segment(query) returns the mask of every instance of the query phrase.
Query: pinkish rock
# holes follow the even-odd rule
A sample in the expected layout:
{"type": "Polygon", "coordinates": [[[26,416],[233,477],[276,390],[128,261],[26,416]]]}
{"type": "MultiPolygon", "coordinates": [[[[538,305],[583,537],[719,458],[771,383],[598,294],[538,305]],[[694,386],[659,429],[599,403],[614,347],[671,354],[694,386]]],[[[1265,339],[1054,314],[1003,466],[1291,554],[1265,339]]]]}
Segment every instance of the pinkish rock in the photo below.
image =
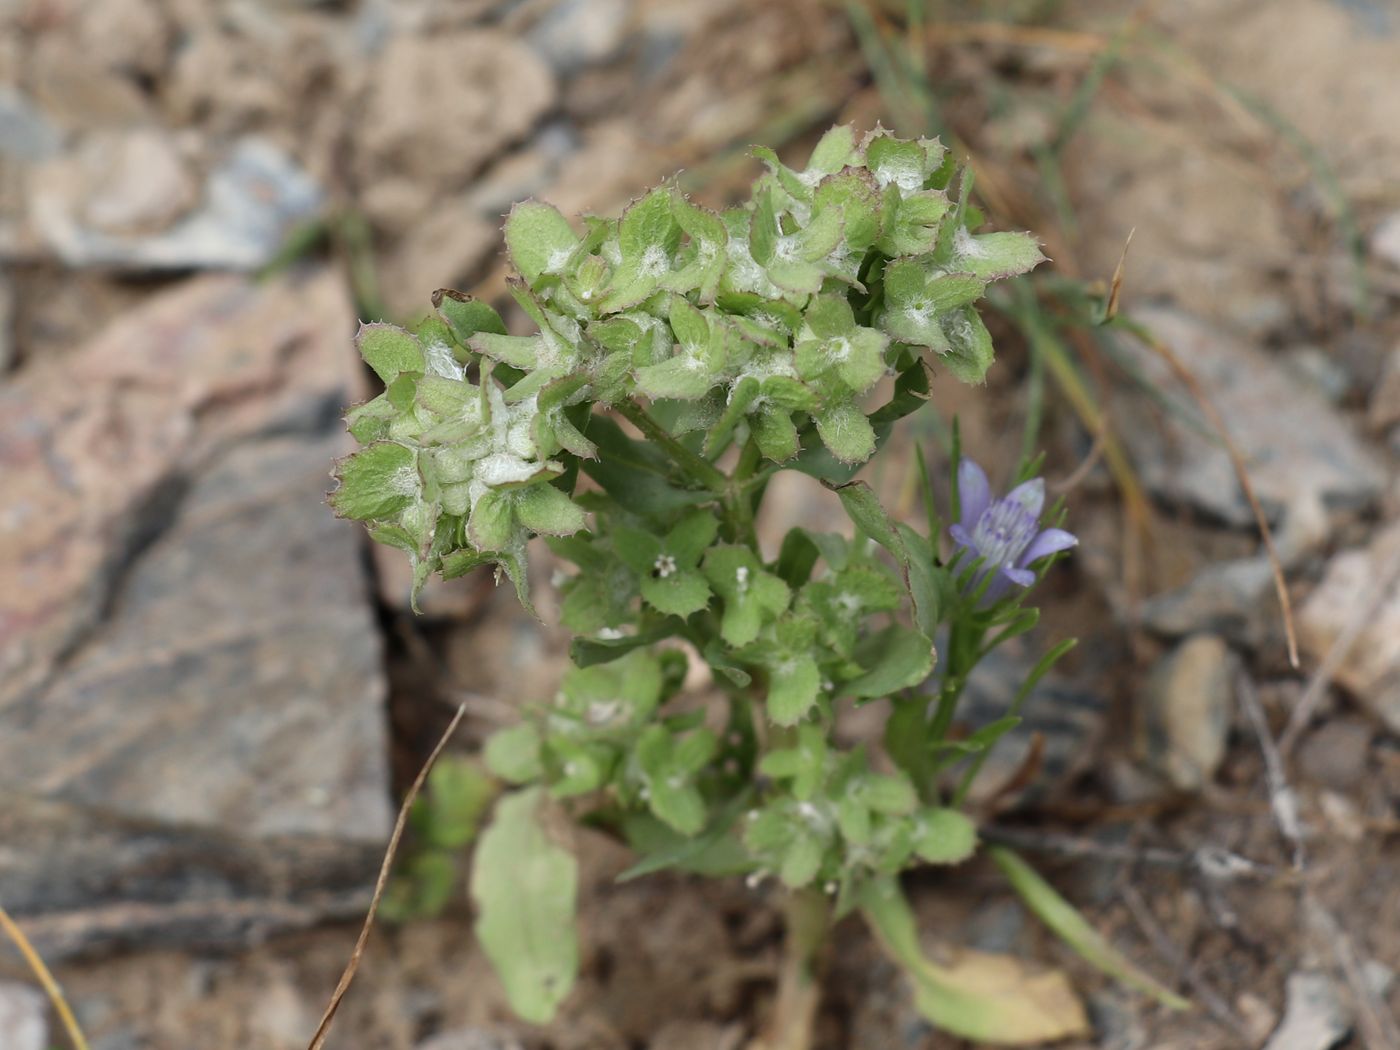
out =
{"type": "Polygon", "coordinates": [[[0,392],[0,462],[7,482],[0,522],[0,787],[108,806],[132,816],[236,828],[243,833],[318,833],[379,840],[389,824],[382,704],[385,685],[356,531],[322,505],[331,458],[346,449],[337,415],[361,391],[358,364],[348,349],[354,318],[339,279],[325,272],[260,284],[234,277],[201,277],[156,297],[68,356],[40,359],[0,392]]]}

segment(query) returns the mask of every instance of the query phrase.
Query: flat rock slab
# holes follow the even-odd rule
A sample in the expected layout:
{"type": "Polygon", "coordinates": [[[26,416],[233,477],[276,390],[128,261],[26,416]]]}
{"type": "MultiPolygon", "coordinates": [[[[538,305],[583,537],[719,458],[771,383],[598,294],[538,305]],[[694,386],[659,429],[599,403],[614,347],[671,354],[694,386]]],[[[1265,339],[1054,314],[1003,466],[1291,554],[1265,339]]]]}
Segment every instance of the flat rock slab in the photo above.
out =
{"type": "MultiPolygon", "coordinates": [[[[0,392],[0,467],[7,483],[0,501],[0,790],[47,803],[63,801],[166,827],[173,842],[192,827],[239,842],[298,834],[341,843],[350,861],[381,848],[391,822],[383,703],[387,690],[359,535],[324,506],[331,459],[349,450],[338,416],[363,391],[349,340],[355,320],[339,280],[325,272],[259,284],[237,277],[200,277],[157,296],[68,356],[35,362],[0,392]]],[[[121,868],[121,848],[90,856],[99,882],[121,868]]],[[[0,865],[0,898],[21,913],[44,903],[9,891],[0,865]]],[[[67,863],[58,849],[37,855],[55,880],[67,863]]],[[[359,890],[370,884],[373,864],[356,873],[359,890]]],[[[29,835],[0,837],[34,852],[29,835]]]]}
{"type": "MultiPolygon", "coordinates": [[[[1286,556],[1311,548],[1327,536],[1329,511],[1362,509],[1377,501],[1387,478],[1384,465],[1318,392],[1298,380],[1281,362],[1214,325],[1179,311],[1162,308],[1139,311],[1134,315],[1179,357],[1214,401],[1242,455],[1265,513],[1281,531],[1286,556]]],[[[1172,400],[1172,409],[1164,409],[1142,393],[1133,397],[1142,403],[1120,413],[1123,435],[1146,485],[1159,497],[1195,509],[1234,527],[1251,527],[1254,518],[1224,446],[1159,355],[1133,341],[1124,340],[1129,363],[1152,388],[1163,390],[1172,400]]]]}
{"type": "Polygon", "coordinates": [[[256,943],[272,935],[306,928],[328,919],[357,919],[365,913],[381,854],[380,846],[307,835],[254,838],[211,829],[129,818],[107,810],[0,791],[0,895],[9,910],[23,917],[24,930],[42,956],[50,962],[125,948],[178,947],[213,950],[256,943]]]}

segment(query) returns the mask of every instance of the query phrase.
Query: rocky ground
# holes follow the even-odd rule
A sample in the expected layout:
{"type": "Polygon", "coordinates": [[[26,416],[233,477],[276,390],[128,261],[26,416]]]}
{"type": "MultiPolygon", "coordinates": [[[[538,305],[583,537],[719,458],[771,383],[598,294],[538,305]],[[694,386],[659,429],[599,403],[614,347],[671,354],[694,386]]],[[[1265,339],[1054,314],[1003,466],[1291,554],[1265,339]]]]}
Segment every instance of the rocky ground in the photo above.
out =
{"type": "MultiPolygon", "coordinates": [[[[570,212],[612,209],[671,171],[702,199],[719,204],[754,173],[742,150],[760,140],[797,154],[829,123],[913,120],[841,5],[820,0],[363,0],[336,4],[272,0],[0,0],[0,898],[56,967],[96,1050],[304,1047],[353,943],[399,794],[459,702],[469,702],[462,749],[553,685],[564,647],[481,578],[430,589],[421,619],[408,614],[404,571],[323,506],[329,460],[346,449],[339,412],[371,389],[349,343],[356,317],[412,318],[444,284],[500,295],[499,219],[513,200],[536,194],[570,212]]],[[[1008,981],[1058,966],[1070,974],[1093,1023],[1076,1045],[1108,1047],[1394,1047],[1400,952],[1400,144],[1400,14],[1372,0],[1195,0],[1136,11],[1085,3],[995,5],[926,24],[927,58],[956,147],[978,163],[980,192],[998,223],[1035,227],[1063,276],[1105,279],[1134,228],[1122,303],[1199,382],[1225,421],[1275,535],[1295,606],[1302,669],[1290,669],[1271,572],[1228,449],[1163,354],[1129,338],[1095,351],[1066,336],[1107,438],[1095,438],[1058,372],[1003,323],[1003,359],[985,390],[943,387],[934,402],[988,465],[1010,466],[1038,383],[1047,389],[1041,442],[1084,545],[1051,587],[1046,637],[1084,637],[1075,661],[1039,689],[1016,745],[998,754],[1005,789],[979,799],[990,834],[1020,845],[1126,954],[1198,1003],[1182,1018],[1101,980],[1044,933],[980,864],[915,881],[930,950],[1001,967],[1008,981]],[[1036,29],[991,33],[984,21],[1016,17],[1036,29]]],[[[406,1050],[719,1050],[743,1046],[772,996],[779,928],[763,892],[664,877],[614,885],[628,859],[610,842],[582,836],[585,976],[559,1023],[540,1031],[513,1024],[472,937],[460,898],[441,919],[379,928],[329,1046],[406,1050]]],[[[901,982],[859,930],[840,931],[820,1046],[942,1048],[957,1044],[919,1023],[901,982]]],[[[63,1040],[25,968],[0,951],[0,1049],[42,1050],[63,1040]]],[[[972,711],[998,712],[1023,665],[1013,651],[975,683],[972,711]]],[[[784,487],[766,529],[834,510],[800,481],[784,487]]],[[[898,435],[898,450],[923,442],[937,473],[947,458],[927,421],[898,435]]],[[[867,24],[892,33],[905,5],[891,4],[867,24]]],[[[876,478],[898,504],[901,470],[876,478]]]]}

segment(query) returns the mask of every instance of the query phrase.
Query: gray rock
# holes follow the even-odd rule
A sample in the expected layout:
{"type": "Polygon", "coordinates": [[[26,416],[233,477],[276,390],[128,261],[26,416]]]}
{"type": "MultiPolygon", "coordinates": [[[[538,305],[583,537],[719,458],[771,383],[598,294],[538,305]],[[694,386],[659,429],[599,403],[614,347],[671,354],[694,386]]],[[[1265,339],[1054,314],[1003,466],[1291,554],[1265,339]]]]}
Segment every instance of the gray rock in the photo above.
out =
{"type": "Polygon", "coordinates": [[[390,822],[383,701],[386,687],[357,530],[323,506],[331,458],[347,450],[337,415],[362,383],[348,341],[354,320],[338,277],[322,272],[258,283],[235,277],[200,277],[154,297],[70,354],[35,360],[0,388],[0,450],[8,484],[0,521],[0,790],[23,796],[55,821],[47,849],[38,817],[20,834],[0,830],[0,842],[24,842],[25,851],[0,863],[0,898],[20,910],[53,917],[48,936],[73,950],[159,935],[232,940],[345,912],[347,899],[361,903],[390,822]],[[280,871],[246,842],[294,833],[340,844],[312,851],[328,870],[280,871]],[[54,800],[95,807],[134,823],[130,832],[112,816],[113,836],[75,862],[64,852],[84,849],[82,823],[54,800]],[[211,836],[223,844],[210,857],[223,876],[185,855],[186,872],[167,859],[211,836]]]}
{"type": "Polygon", "coordinates": [[[31,163],[44,160],[58,152],[63,136],[27,98],[12,88],[0,84],[0,154],[15,161],[31,163]]]}
{"type": "Polygon", "coordinates": [[[252,835],[300,832],[383,842],[390,820],[380,647],[359,564],[360,540],[352,524],[335,519],[323,503],[328,465],[344,448],[339,434],[246,442],[198,473],[169,515],[163,533],[126,567],[110,616],[44,689],[0,710],[0,786],[114,808],[129,815],[238,829],[252,835]]]}
{"type": "Polygon", "coordinates": [[[10,369],[14,354],[14,296],[13,285],[5,275],[0,274],[0,377],[10,369]]]}
{"type": "Polygon", "coordinates": [[[315,216],[324,198],[317,184],[280,149],[266,140],[250,136],[237,142],[224,161],[215,167],[203,186],[201,202],[188,215],[159,232],[145,235],[128,235],[105,232],[89,221],[86,211],[91,202],[89,184],[94,173],[65,157],[35,179],[30,207],[33,224],[46,244],[70,267],[106,266],[139,271],[195,269],[255,270],[270,262],[295,224],[315,216]]]}
{"type": "MultiPolygon", "coordinates": [[[[1280,531],[1279,542],[1287,561],[1315,548],[1330,534],[1329,513],[1340,510],[1360,510],[1376,502],[1387,476],[1383,465],[1319,393],[1294,378],[1284,364],[1213,325],[1179,311],[1163,308],[1141,311],[1138,318],[1171,349],[1208,392],[1222,414],[1249,469],[1251,480],[1267,516],[1280,531]]],[[[1151,384],[1172,393],[1176,410],[1164,412],[1139,392],[1122,417],[1148,420],[1123,432],[1146,485],[1160,498],[1191,507],[1235,527],[1251,528],[1254,517],[1237,480],[1228,453],[1159,356],[1144,346],[1128,342],[1124,348],[1132,366],[1151,384]]]]}
{"type": "Polygon", "coordinates": [[[1143,626],[1156,633],[1173,639],[1198,632],[1218,634],[1234,644],[1254,649],[1264,642],[1277,619],[1276,602],[1271,599],[1273,581],[1269,560],[1262,556],[1212,564],[1184,586],[1154,596],[1143,604],[1141,614],[1143,626]]]}
{"type": "Polygon", "coordinates": [[[554,103],[557,85],[552,71],[534,49],[504,33],[482,28],[414,37],[396,35],[376,57],[354,141],[358,171],[366,186],[389,174],[405,178],[427,187],[460,187],[507,146],[524,138],[554,103]]]}
{"type": "Polygon", "coordinates": [[[1198,791],[1211,781],[1224,757],[1234,702],[1234,675],[1237,663],[1225,642],[1215,635],[1203,634],[1186,639],[1154,666],[1146,680],[1138,738],[1139,755],[1180,791],[1198,791]]]}
{"type": "Polygon", "coordinates": [[[1400,212],[1394,212],[1382,219],[1375,228],[1370,239],[1370,249],[1374,256],[1394,268],[1400,269],[1400,212]]]}
{"type": "Polygon", "coordinates": [[[622,46],[633,6],[632,0],[565,0],[553,6],[527,36],[527,41],[546,58],[558,75],[566,77],[590,66],[600,64],[615,56],[622,46]]]}
{"type": "Polygon", "coordinates": [[[1341,1000],[1332,981],[1325,973],[1303,971],[1292,974],[1287,981],[1286,1000],[1284,1017],[1265,1045],[1264,1050],[1329,1050],[1342,1042],[1349,1034],[1352,1022],[1351,1012],[1341,1000]]]}
{"type": "Polygon", "coordinates": [[[1087,1005],[1098,1041],[1098,1050],[1144,1050],[1149,1046],[1150,1038],[1143,1023],[1141,1010],[1137,1009],[1116,990],[1100,992],[1089,997],[1087,1005]]]}
{"type": "Polygon", "coordinates": [[[46,1016],[47,1001],[40,991],[27,985],[8,981],[0,981],[0,1046],[7,1050],[45,1050],[49,1046],[46,1016]]]}
{"type": "Polygon", "coordinates": [[[1366,617],[1335,674],[1335,679],[1394,732],[1400,732],[1400,574],[1400,523],[1393,523],[1375,537],[1369,547],[1340,552],[1329,562],[1322,580],[1298,611],[1299,646],[1314,660],[1322,661],[1360,616],[1366,617]],[[1377,587],[1385,587],[1384,594],[1377,595],[1377,587]]]}
{"type": "Polygon", "coordinates": [[[354,920],[364,916],[383,845],[304,835],[255,838],[238,833],[127,817],[109,810],[0,791],[0,843],[24,845],[0,847],[0,899],[19,917],[39,953],[50,961],[132,948],[179,947],[219,950],[257,943],[272,935],[300,930],[329,919],[354,920]]]}
{"type": "Polygon", "coordinates": [[[1298,751],[1299,766],[1306,777],[1326,787],[1339,791],[1347,791],[1359,785],[1368,775],[1367,762],[1373,731],[1370,726],[1353,721],[1330,720],[1305,738],[1298,751]]]}
{"type": "MultiPolygon", "coordinates": [[[[1107,703],[1103,697],[1052,671],[1040,681],[1023,703],[1020,725],[1004,735],[989,753],[969,796],[975,802],[984,802],[995,796],[1002,807],[1026,805],[1052,797],[1088,766],[1106,727],[1107,703]],[[1039,771],[1031,783],[1019,785],[1011,794],[1002,794],[1009,783],[1015,780],[1036,745],[1040,747],[1039,771]]],[[[969,680],[959,706],[957,723],[972,732],[1003,717],[1032,666],[1023,648],[1011,643],[995,650],[979,664],[969,680]]]]}

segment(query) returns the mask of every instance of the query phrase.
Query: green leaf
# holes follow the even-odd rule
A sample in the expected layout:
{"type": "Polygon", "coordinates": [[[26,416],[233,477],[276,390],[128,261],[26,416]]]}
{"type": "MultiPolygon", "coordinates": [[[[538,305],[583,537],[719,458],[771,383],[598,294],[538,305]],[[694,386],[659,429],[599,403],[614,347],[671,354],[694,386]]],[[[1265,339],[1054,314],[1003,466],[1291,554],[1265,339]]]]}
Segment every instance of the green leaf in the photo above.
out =
{"type": "Polygon", "coordinates": [[[543,774],[541,755],[541,742],[538,730],[530,723],[522,723],[495,731],[486,741],[483,756],[491,773],[512,784],[525,784],[539,779],[543,774]]]}
{"type": "Polygon", "coordinates": [[[1025,273],[1046,260],[1034,238],[1026,233],[1004,232],[970,236],[965,229],[959,229],[953,239],[952,264],[955,268],[968,271],[988,280],[1000,279],[1025,273]]]}
{"type": "Polygon", "coordinates": [[[745,788],[718,809],[704,833],[694,836],[683,836],[669,827],[639,813],[623,818],[623,830],[632,848],[641,855],[640,859],[616,878],[618,882],[626,882],[664,869],[675,868],[694,873],[718,877],[736,874],[749,870],[751,862],[747,852],[730,832],[739,816],[747,807],[752,797],[752,788],[745,788]]]}
{"type": "Polygon", "coordinates": [[[522,525],[536,533],[558,536],[572,535],[585,527],[584,513],[566,494],[551,484],[546,483],[534,485],[521,491],[516,496],[515,514],[522,525]]]}
{"type": "Polygon", "coordinates": [[[335,472],[340,485],[327,499],[338,516],[367,521],[390,518],[402,511],[417,499],[421,486],[414,451],[400,444],[389,442],[379,442],[363,448],[340,462],[335,472]]]}
{"type": "Polygon", "coordinates": [[[474,546],[483,551],[502,550],[512,545],[517,531],[515,520],[513,493],[501,490],[487,490],[477,500],[471,511],[468,523],[468,534],[474,546]]]}
{"type": "Polygon", "coordinates": [[[864,674],[842,685],[841,691],[854,697],[870,699],[884,697],[918,684],[927,679],[934,666],[933,644],[923,633],[896,623],[861,641],[853,657],[863,667],[870,668],[864,674]]]}
{"type": "Polygon", "coordinates": [[[867,460],[875,450],[876,441],[874,431],[868,419],[858,406],[852,402],[847,401],[830,406],[820,411],[815,418],[818,431],[824,445],[841,462],[851,464],[861,463],[867,460]]]}
{"type": "Polygon", "coordinates": [[[444,756],[431,770],[427,780],[425,841],[432,847],[444,849],[462,849],[476,836],[482,818],[496,793],[496,787],[492,780],[475,762],[454,756],[444,756]]]}
{"type": "MultiPolygon", "coordinates": [[[[913,979],[916,1009],[926,1018],[953,1035],[975,1042],[998,1045],[1025,1045],[1047,1043],[1088,1032],[1088,1025],[1084,1012],[1063,974],[1055,970],[1028,979],[1014,966],[940,966],[927,959],[920,948],[915,917],[892,875],[870,880],[857,894],[857,904],[885,952],[913,979]]],[[[980,955],[973,958],[984,964],[999,958],[980,955]]]]}
{"type": "Polygon", "coordinates": [[[905,539],[906,533],[888,515],[869,486],[863,482],[853,482],[833,487],[847,512],[859,529],[892,554],[900,566],[904,581],[914,603],[916,624],[930,633],[938,623],[937,584],[932,563],[932,554],[927,544],[916,547],[905,539]]]}
{"type": "Polygon", "coordinates": [[[994,360],[994,349],[990,334],[975,308],[967,307],[942,317],[940,323],[947,340],[947,349],[942,353],[941,362],[957,379],[970,384],[981,383],[994,360]]]}
{"type": "Polygon", "coordinates": [[[820,871],[824,850],[821,842],[810,834],[802,833],[795,837],[784,852],[778,874],[781,881],[790,889],[797,889],[810,884],[820,871]]]}
{"type": "Polygon", "coordinates": [[[697,571],[677,569],[666,576],[649,576],[642,579],[641,588],[642,597],[656,609],[666,614],[687,617],[707,606],[711,596],[711,590],[703,577],[697,571]]]}
{"type": "Polygon", "coordinates": [[[574,921],[579,867],[574,857],[554,843],[537,818],[544,798],[540,789],[534,788],[506,795],[498,802],[492,823],[482,837],[474,857],[470,891],[478,909],[475,933],[501,980],[513,1009],[522,1019],[535,1024],[548,1023],[570,991],[577,976],[579,953],[574,921]]]}
{"type": "Polygon", "coordinates": [[[913,785],[907,777],[870,774],[860,781],[859,792],[861,800],[872,810],[878,813],[901,816],[912,813],[918,804],[918,797],[913,785]]]}
{"type": "Polygon", "coordinates": [[[687,783],[673,784],[663,778],[651,782],[648,800],[649,808],[654,815],[680,834],[690,837],[698,834],[704,826],[706,814],[703,798],[694,786],[687,783]]]}
{"type": "Polygon", "coordinates": [[[836,125],[823,134],[815,147],[808,163],[808,172],[836,173],[848,165],[858,163],[859,155],[856,149],[853,129],[852,125],[836,125]]]}
{"type": "Polygon", "coordinates": [[[408,332],[398,326],[382,323],[362,324],[356,338],[356,345],[360,354],[386,385],[396,379],[400,373],[409,372],[422,374],[425,370],[425,357],[418,340],[408,332]]]}
{"type": "Polygon", "coordinates": [[[575,638],[570,647],[570,659],[580,669],[603,663],[614,661],[635,649],[651,645],[667,635],[666,631],[656,630],[615,638],[602,639],[596,638],[575,638]]]}
{"type": "Polygon", "coordinates": [[[751,420],[753,434],[763,456],[775,462],[784,462],[796,455],[800,447],[798,434],[789,410],[774,406],[764,406],[755,413],[751,420]]]}
{"type": "Polygon", "coordinates": [[[919,815],[914,836],[914,848],[918,856],[929,863],[947,865],[959,863],[971,857],[977,847],[977,837],[975,825],[967,816],[953,809],[937,808],[926,810],[919,815]]]}
{"type": "Polygon", "coordinates": [[[497,311],[487,303],[458,291],[450,289],[437,289],[432,296],[432,302],[439,315],[447,325],[457,342],[465,346],[473,335],[484,332],[505,335],[507,330],[497,311]]]}
{"type": "Polygon", "coordinates": [[[512,208],[505,225],[505,239],[512,263],[529,284],[535,285],[544,274],[559,274],[563,272],[580,241],[565,217],[551,205],[534,201],[523,201],[512,208]]]}
{"type": "Polygon", "coordinates": [[[1018,894],[1040,919],[1084,959],[1109,976],[1154,998],[1171,1009],[1184,1010],[1191,1008],[1189,1001],[1171,991],[1137,967],[1116,950],[1081,914],[1017,854],[1003,847],[992,847],[988,852],[1018,894]]]}
{"type": "Polygon", "coordinates": [[[781,726],[796,725],[808,712],[816,701],[821,686],[821,676],[817,663],[810,653],[795,653],[780,657],[769,666],[769,686],[767,698],[767,710],[772,721],[781,726]]]}

